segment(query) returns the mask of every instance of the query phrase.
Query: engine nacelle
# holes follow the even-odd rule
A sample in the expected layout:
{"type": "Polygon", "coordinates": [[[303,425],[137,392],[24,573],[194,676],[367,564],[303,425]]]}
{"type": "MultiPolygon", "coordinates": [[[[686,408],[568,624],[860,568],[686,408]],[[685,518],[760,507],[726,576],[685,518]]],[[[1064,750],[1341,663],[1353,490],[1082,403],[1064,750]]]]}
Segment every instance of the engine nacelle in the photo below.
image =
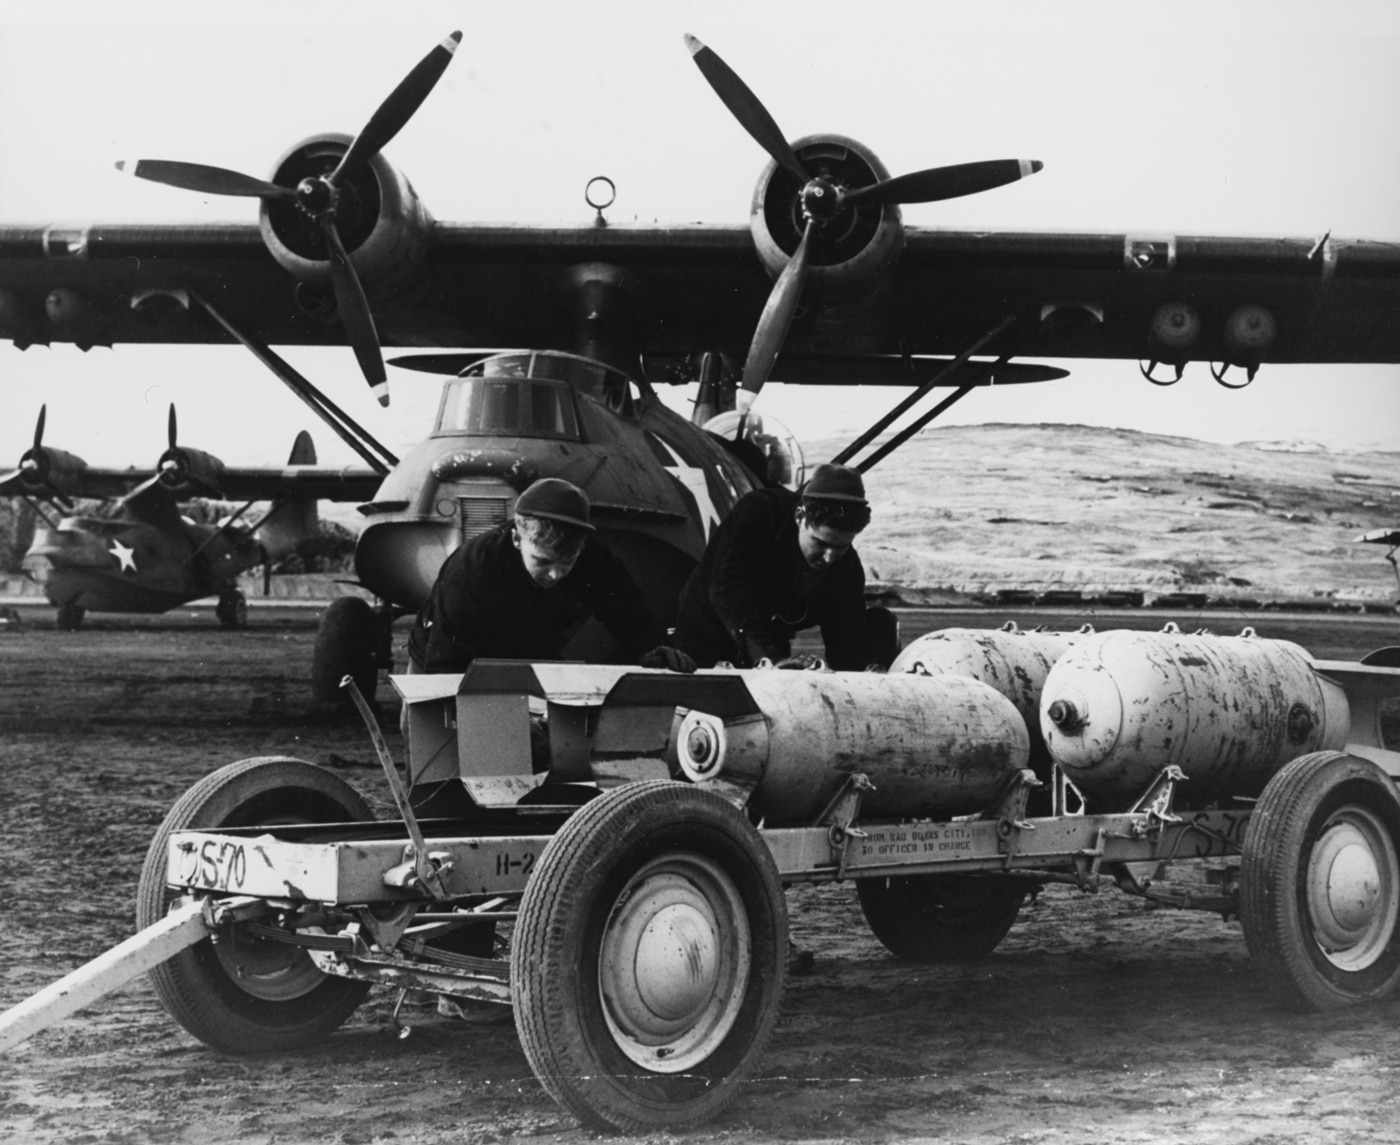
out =
{"type": "Polygon", "coordinates": [[[79,478],[87,466],[85,460],[76,455],[62,450],[40,445],[29,449],[21,456],[17,471],[18,492],[32,496],[42,496],[55,492],[67,497],[77,496],[79,489],[79,478]]]}
{"type": "MultiPolygon", "coordinates": [[[[803,297],[824,301],[841,301],[861,296],[892,276],[904,243],[902,216],[897,205],[847,204],[815,230],[809,245],[809,264],[803,297]]],[[[789,172],[771,161],[760,176],[751,205],[751,231],[759,257],[771,276],[777,278],[798,246],[806,224],[802,202],[802,184],[789,172]]],[[[806,169],[814,176],[821,175],[837,186],[854,189],[890,178],[887,169],[871,151],[852,139],[838,135],[824,134],[805,137],[794,142],[793,150],[806,169]]]]}
{"type": "MultiPolygon", "coordinates": [[[[411,301],[426,287],[427,242],[432,220],[407,179],[378,152],[369,160],[357,178],[340,183],[336,230],[370,299],[392,297],[399,303],[411,301]]],[[[291,200],[263,200],[259,223],[264,242],[277,262],[302,283],[318,289],[298,290],[297,300],[308,314],[319,319],[335,316],[331,299],[331,271],[327,247],[319,224],[291,200]]],[[[330,133],[311,137],[294,146],[278,160],[270,180],[283,186],[296,186],[303,178],[327,174],[335,168],[353,140],[349,135],[330,133]]]]}
{"type": "Polygon", "coordinates": [[[157,473],[161,484],[174,495],[181,496],[216,496],[221,494],[224,464],[218,457],[201,450],[183,446],[176,446],[164,451],[157,464],[157,473]]]}

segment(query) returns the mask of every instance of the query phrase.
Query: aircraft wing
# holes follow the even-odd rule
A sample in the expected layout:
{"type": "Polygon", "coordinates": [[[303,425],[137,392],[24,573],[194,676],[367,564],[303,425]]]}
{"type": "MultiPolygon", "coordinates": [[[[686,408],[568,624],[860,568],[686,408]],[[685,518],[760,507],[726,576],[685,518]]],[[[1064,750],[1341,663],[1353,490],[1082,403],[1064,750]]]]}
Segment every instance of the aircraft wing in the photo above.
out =
{"type": "MultiPolygon", "coordinates": [[[[62,492],[69,497],[104,499],[128,498],[130,503],[148,504],[160,499],[172,505],[199,497],[239,501],[270,501],[287,494],[341,502],[362,502],[372,500],[384,477],[369,468],[344,468],[314,465],[287,465],[279,467],[221,467],[215,488],[169,489],[160,483],[155,469],[134,467],[121,469],[86,466],[63,477],[62,492]]],[[[8,482],[0,482],[0,496],[44,495],[42,490],[25,488],[16,472],[8,482]]]]}
{"type": "MultiPolygon", "coordinates": [[[[796,360],[815,355],[957,355],[1009,318],[1017,357],[1153,359],[1152,324],[1167,306],[1188,305],[1201,323],[1192,359],[1221,359],[1227,324],[1245,308],[1263,311],[1274,328],[1263,360],[1271,362],[1400,363],[1400,242],[1323,237],[1245,238],[1117,233],[1004,233],[909,228],[897,263],[866,299],[806,307],[797,315],[782,351],[796,360]]],[[[362,276],[382,344],[399,347],[571,347],[576,334],[576,307],[548,303],[589,296],[594,287],[648,354],[745,353],[772,287],[747,227],[630,225],[555,227],[429,223],[422,266],[409,282],[362,276]]],[[[199,302],[266,345],[346,345],[342,324],[312,315],[318,296],[275,261],[254,223],[183,226],[0,227],[0,336],[24,344],[224,343],[233,337],[199,302]]]]}

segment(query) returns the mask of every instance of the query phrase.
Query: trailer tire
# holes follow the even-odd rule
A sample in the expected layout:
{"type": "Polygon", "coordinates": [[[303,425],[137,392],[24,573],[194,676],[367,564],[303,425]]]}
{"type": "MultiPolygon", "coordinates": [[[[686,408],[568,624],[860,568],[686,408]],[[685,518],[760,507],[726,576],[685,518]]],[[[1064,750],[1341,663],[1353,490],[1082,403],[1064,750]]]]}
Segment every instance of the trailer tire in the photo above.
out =
{"type": "Polygon", "coordinates": [[[378,682],[377,646],[381,633],[381,626],[371,604],[361,597],[347,596],[331,600],[320,621],[313,649],[311,680],[313,697],[319,701],[347,706],[352,702],[340,683],[346,675],[350,675],[366,700],[373,701],[378,682]]]}
{"type": "Polygon", "coordinates": [[[728,1106],[767,1045],[778,1015],[786,975],[787,917],[782,887],[767,844],[742,811],[714,793],[663,780],[628,784],[601,795],[571,816],[545,849],[525,888],[512,947],[511,974],[517,1030],[528,1060],[549,1095],[593,1128],[626,1132],[688,1129],[708,1121],[728,1106]]]}
{"type": "Polygon", "coordinates": [[[1400,800],[1393,780],[1374,763],[1335,750],[1304,755],[1286,765],[1269,781],[1246,827],[1240,877],[1241,920],[1248,950],[1274,999],[1293,1008],[1331,1010],[1383,999],[1400,987],[1400,800]]]}
{"type": "Polygon", "coordinates": [[[996,948],[1015,922],[1025,892],[1022,886],[1008,879],[953,874],[864,878],[857,881],[857,894],[863,913],[876,938],[896,957],[908,961],[926,963],[968,962],[987,956],[996,948]]]}
{"type": "MultiPolygon", "coordinates": [[[[190,1033],[215,1049],[234,1054],[255,1054],[293,1050],[319,1042],[344,1023],[368,993],[369,984],[326,975],[297,947],[250,938],[235,923],[217,946],[207,939],[179,953],[150,972],[151,982],[168,1012],[190,1033]]],[[[169,835],[179,830],[269,824],[365,821],[375,818],[371,807],[353,787],[321,767],[289,757],[256,757],[229,764],[196,783],[176,802],[153,838],[140,876],[136,923],[143,928],[165,916],[176,893],[165,885],[169,835]]]]}

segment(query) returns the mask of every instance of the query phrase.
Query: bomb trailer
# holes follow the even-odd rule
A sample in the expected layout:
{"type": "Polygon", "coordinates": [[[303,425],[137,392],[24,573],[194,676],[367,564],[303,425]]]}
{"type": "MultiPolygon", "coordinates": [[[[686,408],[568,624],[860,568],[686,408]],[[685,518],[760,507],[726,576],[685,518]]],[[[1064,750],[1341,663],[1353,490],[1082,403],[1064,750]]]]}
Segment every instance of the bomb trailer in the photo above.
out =
{"type": "Polygon", "coordinates": [[[1095,890],[1102,880],[1164,904],[1240,917],[1250,954],[1275,996],[1325,1010],[1383,999],[1400,986],[1400,754],[1382,743],[1381,703],[1400,694],[1400,649],[1386,649],[1359,662],[1316,661],[1296,645],[1245,633],[1032,632],[944,629],[911,642],[887,674],[761,669],[676,674],[608,666],[477,662],[466,675],[394,677],[408,710],[407,777],[400,775],[360,693],[355,691],[401,816],[377,822],[365,798],[332,772],[291,757],[248,758],[212,772],[177,801],[153,841],[139,882],[138,935],[0,1017],[1,1050],[147,970],[166,1009],[191,1034],[224,1053],[255,1054],[307,1047],[339,1028],[375,984],[448,995],[464,1006],[510,1005],[526,1056],[547,1092],[591,1127],[629,1131],[697,1126],[725,1109],[763,1053],[777,1017],[789,956],[784,884],[852,880],[871,931],[897,957],[917,962],[976,958],[991,951],[1012,926],[1025,894],[1052,880],[1095,890]],[[1154,880],[1162,863],[1195,861],[1206,877],[1190,889],[1154,880]]]}

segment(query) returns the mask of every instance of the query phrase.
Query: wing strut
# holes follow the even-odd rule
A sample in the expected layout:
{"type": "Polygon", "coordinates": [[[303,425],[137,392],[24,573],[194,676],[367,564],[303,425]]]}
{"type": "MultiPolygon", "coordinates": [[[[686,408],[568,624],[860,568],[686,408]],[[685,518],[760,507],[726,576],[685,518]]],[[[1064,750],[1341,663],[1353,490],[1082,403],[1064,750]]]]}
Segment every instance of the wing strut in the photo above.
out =
{"type": "MultiPolygon", "coordinates": [[[[952,360],[940,371],[909,394],[832,459],[836,464],[852,464],[852,458],[869,444],[898,418],[909,410],[942,381],[963,367],[973,355],[1012,326],[1020,315],[1012,313],[1005,318],[952,360]]],[[[859,472],[865,472],[902,444],[971,390],[983,376],[1007,364],[1013,355],[1006,352],[994,363],[982,367],[974,376],[972,381],[963,385],[933,408],[854,466],[859,472]]]]}
{"type": "Polygon", "coordinates": [[[218,324],[259,359],[299,398],[379,474],[386,474],[398,464],[398,458],[270,348],[243,333],[196,291],[190,289],[189,294],[218,324]]]}

